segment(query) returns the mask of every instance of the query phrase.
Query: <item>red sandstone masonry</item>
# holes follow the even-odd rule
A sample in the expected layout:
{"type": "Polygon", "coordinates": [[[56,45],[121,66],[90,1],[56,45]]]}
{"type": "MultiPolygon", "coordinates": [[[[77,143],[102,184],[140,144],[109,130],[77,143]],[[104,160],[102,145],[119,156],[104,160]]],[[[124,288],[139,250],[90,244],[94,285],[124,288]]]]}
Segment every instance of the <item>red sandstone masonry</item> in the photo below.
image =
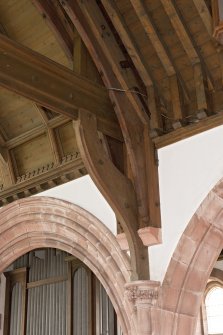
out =
{"type": "Polygon", "coordinates": [[[218,256],[223,246],[223,179],[208,195],[190,221],[181,238],[170,262],[162,287],[157,282],[147,281],[141,281],[130,283],[131,269],[128,256],[123,253],[113,234],[98,220],[94,216],[75,205],[57,199],[41,197],[29,198],[17,201],[0,210],[0,272],[18,257],[31,250],[43,247],[54,247],[67,251],[82,260],[95,274],[104,286],[115,308],[125,335],[194,335],[202,296],[208,279],[218,256]]]}

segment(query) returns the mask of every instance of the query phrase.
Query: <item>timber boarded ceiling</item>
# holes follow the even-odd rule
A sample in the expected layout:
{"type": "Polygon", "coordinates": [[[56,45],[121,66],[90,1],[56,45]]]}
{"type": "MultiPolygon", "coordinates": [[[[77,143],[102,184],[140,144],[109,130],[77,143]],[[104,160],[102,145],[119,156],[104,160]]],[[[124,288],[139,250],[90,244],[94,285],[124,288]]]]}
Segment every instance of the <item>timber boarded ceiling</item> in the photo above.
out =
{"type": "MultiPolygon", "coordinates": [[[[157,148],[222,124],[223,101],[222,86],[223,66],[222,47],[213,37],[213,26],[211,1],[198,0],[103,0],[76,1],[85,15],[93,21],[103,17],[117,43],[118,53],[123,55],[123,59],[116,65],[131,84],[128,88],[141,92],[136,96],[142,100],[150,116],[151,135],[157,148]],[[97,13],[88,9],[95,8],[92,2],[96,3],[97,13]]],[[[0,184],[1,192],[0,199],[5,202],[28,195],[77,177],[87,172],[79,155],[72,123],[69,117],[57,113],[3,88],[0,88],[0,184]]],[[[0,2],[0,29],[1,33],[61,65],[102,86],[102,80],[64,8],[66,1],[52,0],[9,0],[0,2]]],[[[101,37],[107,29],[101,21],[101,37]]],[[[115,52],[108,61],[115,62],[115,52]]],[[[124,159],[114,155],[115,151],[113,147],[114,160],[124,159]]]]}

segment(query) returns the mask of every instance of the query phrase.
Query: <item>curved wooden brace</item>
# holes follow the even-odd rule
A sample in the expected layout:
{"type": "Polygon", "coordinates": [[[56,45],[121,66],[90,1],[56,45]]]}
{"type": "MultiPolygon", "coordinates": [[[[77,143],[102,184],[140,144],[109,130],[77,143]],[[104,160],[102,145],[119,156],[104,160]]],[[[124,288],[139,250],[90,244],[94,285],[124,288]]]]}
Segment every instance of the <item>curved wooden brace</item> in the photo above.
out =
{"type": "Polygon", "coordinates": [[[102,77],[105,85],[108,88],[110,97],[121,127],[132,171],[132,175],[133,185],[136,193],[138,209],[138,228],[142,228],[150,226],[155,227],[160,227],[161,223],[159,199],[158,172],[155,155],[155,148],[149,136],[149,119],[143,107],[136,98],[127,88],[132,87],[132,72],[120,69],[120,62],[124,56],[118,46],[110,29],[98,7],[96,2],[84,0],[80,1],[60,0],[61,5],[63,6],[85,44],[102,77]]]}
{"type": "Polygon", "coordinates": [[[148,253],[147,249],[143,244],[137,233],[138,225],[138,213],[136,195],[131,181],[118,170],[109,158],[104,149],[102,144],[99,139],[97,131],[97,119],[93,114],[85,110],[79,110],[79,118],[74,124],[78,146],[83,160],[90,175],[99,189],[115,212],[123,228],[127,238],[131,255],[132,268],[133,272],[132,279],[147,279],[149,274],[148,265],[148,253]]]}

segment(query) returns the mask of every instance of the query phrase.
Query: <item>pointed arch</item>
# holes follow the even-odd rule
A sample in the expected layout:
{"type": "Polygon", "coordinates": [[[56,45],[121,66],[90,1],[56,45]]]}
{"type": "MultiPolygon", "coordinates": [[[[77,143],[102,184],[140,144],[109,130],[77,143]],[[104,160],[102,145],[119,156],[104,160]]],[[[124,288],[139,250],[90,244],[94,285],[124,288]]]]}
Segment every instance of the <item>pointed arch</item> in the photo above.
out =
{"type": "Polygon", "coordinates": [[[38,248],[49,247],[61,249],[73,255],[78,258],[91,269],[103,285],[109,296],[116,312],[124,334],[129,334],[131,329],[135,328],[132,308],[127,302],[123,303],[124,293],[124,285],[130,281],[131,271],[130,263],[128,258],[121,250],[113,234],[100,221],[87,211],[71,203],[53,198],[43,197],[33,197],[16,201],[0,209],[0,273],[16,259],[22,255],[34,249],[38,248]]]}
{"type": "Polygon", "coordinates": [[[196,324],[196,320],[198,315],[202,297],[205,290],[206,285],[216,261],[223,247],[223,179],[221,179],[213,189],[209,193],[196,212],[193,216],[181,237],[170,262],[162,287],[162,301],[159,306],[162,307],[161,317],[163,318],[161,334],[194,334],[196,324]]]}

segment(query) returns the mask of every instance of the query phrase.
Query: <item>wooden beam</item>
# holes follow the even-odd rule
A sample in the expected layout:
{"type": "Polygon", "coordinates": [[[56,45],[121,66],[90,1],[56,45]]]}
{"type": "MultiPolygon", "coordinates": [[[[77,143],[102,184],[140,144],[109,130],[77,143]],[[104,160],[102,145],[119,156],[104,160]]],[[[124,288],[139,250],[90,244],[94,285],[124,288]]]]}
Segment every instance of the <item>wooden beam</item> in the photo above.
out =
{"type": "Polygon", "coordinates": [[[42,15],[44,19],[45,19],[49,26],[56,36],[57,39],[62,48],[65,52],[68,58],[68,59],[72,60],[73,56],[73,31],[62,10],[61,11],[59,5],[60,4],[56,5],[53,0],[32,0],[32,2],[36,7],[42,15]]]}
{"type": "Polygon", "coordinates": [[[173,65],[168,54],[167,50],[161,42],[156,29],[150,18],[148,13],[146,10],[144,3],[140,0],[130,0],[131,3],[144,29],[153,46],[156,51],[159,58],[168,76],[171,76],[175,74],[175,70],[173,65]]]}
{"type": "Polygon", "coordinates": [[[121,15],[114,1],[112,0],[108,1],[106,0],[102,0],[102,3],[113,24],[119,35],[122,40],[123,44],[125,45],[126,49],[134,64],[146,87],[152,86],[153,82],[150,76],[147,66],[146,66],[141,54],[139,50],[131,36],[130,32],[121,15]]]}
{"type": "Polygon", "coordinates": [[[200,59],[197,53],[185,27],[182,21],[179,16],[179,13],[177,12],[172,0],[160,0],[165,10],[180,41],[192,65],[193,65],[200,62],[200,59]]]}
{"type": "Polygon", "coordinates": [[[181,104],[180,93],[179,89],[178,82],[176,75],[174,75],[169,78],[170,86],[170,92],[172,104],[172,112],[173,118],[174,120],[178,120],[182,118],[182,109],[181,104]]]}
{"type": "Polygon", "coordinates": [[[97,132],[97,127],[96,118],[91,113],[81,110],[79,120],[74,123],[74,124],[78,146],[83,160],[88,171],[99,189],[105,197],[117,215],[118,219],[121,223],[128,240],[131,255],[132,269],[133,270],[132,279],[138,279],[138,274],[145,278],[148,278],[148,268],[142,260],[146,255],[147,251],[137,233],[138,226],[137,222],[138,212],[136,195],[131,181],[116,168],[104,150],[103,146],[100,141],[97,132]]]}
{"type": "MultiPolygon", "coordinates": [[[[213,89],[214,82],[206,67],[203,65],[202,58],[198,52],[195,48],[194,43],[188,31],[186,26],[183,21],[183,19],[178,10],[174,4],[172,0],[160,0],[163,6],[180,41],[187,55],[194,70],[195,85],[196,89],[197,97],[197,102],[198,106],[200,105],[199,98],[205,90],[205,86],[203,74],[204,68],[208,75],[210,84],[213,89]],[[196,85],[197,79],[197,69],[200,68],[199,85],[196,85]],[[200,90],[200,92],[197,91],[200,90]]],[[[206,95],[205,98],[206,100],[206,95]]],[[[207,105],[207,100],[206,103],[207,105]]]]}
{"type": "Polygon", "coordinates": [[[162,128],[161,125],[160,110],[159,112],[158,105],[158,101],[156,93],[153,86],[151,86],[147,88],[148,104],[150,112],[150,128],[153,129],[157,129],[162,128]]]}
{"type": "Polygon", "coordinates": [[[171,132],[165,135],[160,136],[153,139],[153,141],[157,149],[159,149],[166,146],[177,142],[188,138],[216,127],[223,125],[223,112],[220,112],[216,115],[210,116],[204,119],[200,120],[196,120],[193,124],[182,127],[171,132]]]}
{"type": "Polygon", "coordinates": [[[111,124],[111,136],[113,136],[115,126],[120,137],[119,128],[117,124],[117,120],[111,105],[106,88],[102,87],[91,82],[78,75],[64,67],[29,49],[11,40],[0,33],[0,85],[25,97],[43,106],[73,119],[77,118],[77,108],[85,108],[94,113],[97,117],[99,130],[103,132],[103,124],[106,123],[106,133],[111,124]]]}
{"type": "Polygon", "coordinates": [[[197,99],[197,110],[200,111],[207,111],[208,108],[207,103],[207,99],[205,90],[204,79],[204,75],[203,75],[201,66],[198,62],[198,64],[195,64],[193,68],[194,68],[194,75],[195,87],[197,99]]]}
{"type": "Polygon", "coordinates": [[[205,0],[193,0],[193,2],[196,8],[198,13],[201,18],[206,29],[209,35],[212,37],[213,33],[212,18],[209,10],[206,4],[205,0]]]}

